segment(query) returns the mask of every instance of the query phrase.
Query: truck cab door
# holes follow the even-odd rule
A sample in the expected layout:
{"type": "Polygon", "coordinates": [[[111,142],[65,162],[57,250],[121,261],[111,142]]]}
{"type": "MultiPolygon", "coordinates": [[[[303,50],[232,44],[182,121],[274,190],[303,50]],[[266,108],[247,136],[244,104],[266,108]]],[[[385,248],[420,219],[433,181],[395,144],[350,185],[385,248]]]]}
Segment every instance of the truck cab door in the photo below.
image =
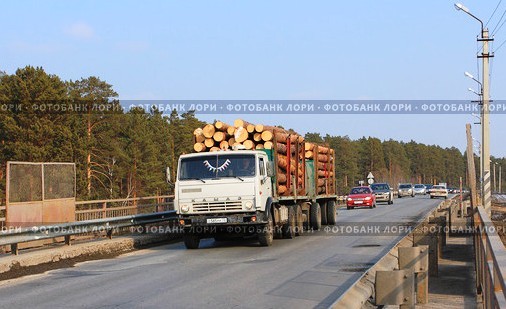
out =
{"type": "Polygon", "coordinates": [[[257,207],[265,207],[267,200],[271,195],[272,190],[272,186],[270,177],[268,177],[266,167],[266,159],[263,157],[259,157],[259,165],[258,163],[259,171],[259,176],[260,181],[259,190],[259,199],[257,207]]]}

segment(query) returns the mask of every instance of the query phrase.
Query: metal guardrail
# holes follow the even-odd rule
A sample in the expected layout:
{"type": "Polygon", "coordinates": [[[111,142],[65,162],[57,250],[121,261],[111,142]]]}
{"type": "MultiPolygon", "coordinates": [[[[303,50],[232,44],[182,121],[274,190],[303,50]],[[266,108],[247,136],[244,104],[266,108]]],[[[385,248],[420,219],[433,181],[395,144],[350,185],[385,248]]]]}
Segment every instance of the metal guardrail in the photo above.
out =
{"type": "MultiPolygon", "coordinates": [[[[374,287],[375,283],[375,277],[368,277],[370,273],[375,273],[377,270],[392,269],[392,259],[398,260],[398,254],[394,253],[400,245],[407,242],[411,246],[414,241],[412,234],[413,232],[401,238],[390,250],[372,266],[345,291],[329,308],[358,308],[365,307],[365,305],[370,299],[374,297],[375,293],[374,287]],[[369,283],[364,283],[365,280],[369,283]]],[[[447,204],[452,202],[457,196],[456,196],[451,199],[445,200],[429,211],[427,213],[424,218],[414,224],[413,231],[417,231],[422,225],[429,221],[429,218],[440,210],[445,208],[447,204]]]]}
{"type": "Polygon", "coordinates": [[[126,216],[121,217],[100,219],[67,223],[45,226],[37,226],[29,228],[16,228],[5,231],[0,231],[0,246],[11,245],[11,250],[13,254],[18,254],[18,244],[28,242],[59,237],[65,237],[65,243],[70,245],[70,236],[80,234],[94,232],[106,232],[110,238],[113,231],[121,228],[133,226],[144,225],[172,220],[176,219],[176,213],[173,209],[172,211],[159,212],[155,213],[126,216]]]}
{"type": "Polygon", "coordinates": [[[482,294],[484,308],[506,308],[506,285],[505,281],[506,269],[506,249],[500,238],[492,221],[487,214],[483,207],[476,207],[473,218],[475,231],[474,239],[476,256],[477,286],[478,291],[482,294]]]}

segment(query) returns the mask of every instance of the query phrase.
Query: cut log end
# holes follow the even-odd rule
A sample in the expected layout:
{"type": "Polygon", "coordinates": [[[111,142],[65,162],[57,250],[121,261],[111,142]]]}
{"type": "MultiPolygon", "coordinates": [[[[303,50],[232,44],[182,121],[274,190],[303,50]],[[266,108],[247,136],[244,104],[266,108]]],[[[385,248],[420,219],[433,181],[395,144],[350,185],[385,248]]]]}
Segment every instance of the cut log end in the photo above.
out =
{"type": "Polygon", "coordinates": [[[205,145],[202,143],[195,143],[193,148],[195,152],[202,152],[206,150],[207,149],[205,145]]]}
{"type": "Polygon", "coordinates": [[[213,147],[215,143],[214,139],[210,138],[206,138],[208,139],[205,139],[204,143],[207,148],[209,148],[213,147]]]}
{"type": "Polygon", "coordinates": [[[255,129],[255,125],[251,124],[248,124],[246,127],[248,133],[254,133],[255,129]]]}
{"type": "Polygon", "coordinates": [[[247,140],[243,142],[243,146],[248,150],[254,149],[255,145],[254,142],[250,140],[247,140]]]}
{"type": "Polygon", "coordinates": [[[262,133],[264,130],[264,126],[261,124],[257,124],[255,127],[255,131],[258,133],[262,133]]]}
{"type": "Polygon", "coordinates": [[[261,134],[261,139],[265,142],[271,141],[273,138],[273,133],[270,131],[263,131],[261,134]]]}
{"type": "Polygon", "coordinates": [[[215,131],[215,126],[211,124],[207,124],[203,129],[203,135],[207,138],[212,138],[216,130],[215,131]]]}

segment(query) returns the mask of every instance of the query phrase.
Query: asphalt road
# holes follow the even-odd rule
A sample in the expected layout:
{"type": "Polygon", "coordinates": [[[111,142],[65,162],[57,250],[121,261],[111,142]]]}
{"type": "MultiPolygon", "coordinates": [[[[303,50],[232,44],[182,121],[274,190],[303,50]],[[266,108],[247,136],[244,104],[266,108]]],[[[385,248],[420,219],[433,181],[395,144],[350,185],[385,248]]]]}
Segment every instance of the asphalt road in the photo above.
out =
{"type": "Polygon", "coordinates": [[[404,223],[418,221],[441,202],[424,196],[396,199],[393,205],[380,204],[374,209],[339,210],[338,223],[341,230],[316,232],[292,239],[275,240],[272,247],[261,247],[253,240],[226,242],[216,242],[211,239],[202,240],[200,250],[186,250],[182,243],[161,246],[129,253],[113,259],[81,263],[72,268],[55,270],[39,275],[7,281],[0,283],[0,308],[157,308],[301,308],[326,307],[336,299],[372,265],[391,249],[402,237],[397,233],[384,233],[386,228],[395,228],[404,223]]]}

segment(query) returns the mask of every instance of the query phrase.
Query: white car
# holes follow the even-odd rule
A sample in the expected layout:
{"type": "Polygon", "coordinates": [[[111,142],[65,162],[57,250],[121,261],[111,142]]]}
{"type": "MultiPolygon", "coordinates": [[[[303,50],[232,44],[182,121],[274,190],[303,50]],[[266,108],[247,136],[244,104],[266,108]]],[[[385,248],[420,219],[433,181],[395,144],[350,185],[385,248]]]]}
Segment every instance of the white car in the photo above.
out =
{"type": "Polygon", "coordinates": [[[445,186],[439,185],[434,185],[431,189],[430,194],[430,198],[444,197],[446,200],[448,196],[448,191],[445,186]]]}
{"type": "Polygon", "coordinates": [[[409,196],[414,197],[415,195],[414,188],[413,190],[413,185],[408,183],[404,183],[406,184],[399,184],[398,187],[398,198],[402,198],[404,196],[409,196]]]}
{"type": "Polygon", "coordinates": [[[426,190],[426,186],[422,184],[415,184],[414,186],[414,190],[415,194],[420,194],[425,195],[427,193],[426,190]]]}

